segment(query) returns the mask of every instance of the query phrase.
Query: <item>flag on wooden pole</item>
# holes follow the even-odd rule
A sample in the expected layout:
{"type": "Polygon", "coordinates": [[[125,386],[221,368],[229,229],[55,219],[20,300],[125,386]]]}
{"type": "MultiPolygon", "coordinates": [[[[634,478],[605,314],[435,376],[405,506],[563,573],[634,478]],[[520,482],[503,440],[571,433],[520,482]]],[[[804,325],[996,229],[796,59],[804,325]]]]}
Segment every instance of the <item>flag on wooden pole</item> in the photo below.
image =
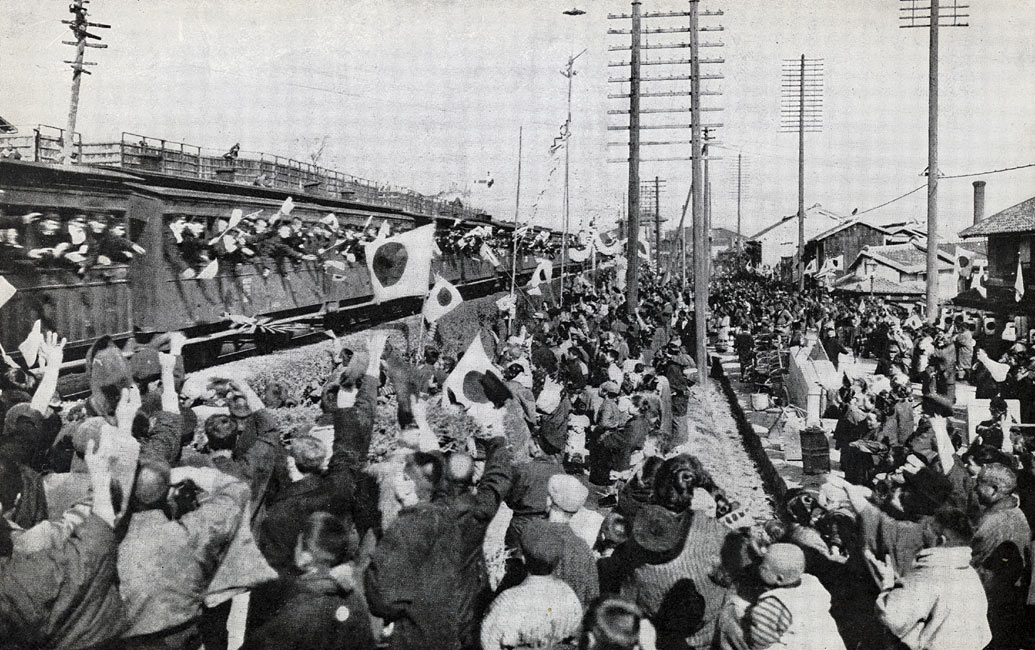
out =
{"type": "Polygon", "coordinates": [[[429,323],[433,323],[456,308],[463,300],[457,288],[447,280],[436,274],[436,281],[425,301],[423,309],[423,316],[429,323]]]}
{"type": "Polygon", "coordinates": [[[414,229],[402,234],[381,239],[365,244],[366,261],[376,303],[405,296],[423,296],[427,294],[433,248],[434,225],[427,225],[414,229]]]}
{"type": "Polygon", "coordinates": [[[1018,258],[1016,277],[1014,285],[1015,293],[1015,302],[1019,302],[1024,295],[1025,289],[1022,268],[1020,258],[1018,258]]]}

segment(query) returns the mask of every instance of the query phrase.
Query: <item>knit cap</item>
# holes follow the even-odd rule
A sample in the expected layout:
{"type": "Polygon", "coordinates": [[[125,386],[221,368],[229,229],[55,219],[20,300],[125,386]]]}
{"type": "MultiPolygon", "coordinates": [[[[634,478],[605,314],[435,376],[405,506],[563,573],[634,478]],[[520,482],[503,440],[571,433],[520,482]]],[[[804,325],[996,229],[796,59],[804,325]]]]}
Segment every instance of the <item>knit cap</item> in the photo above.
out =
{"type": "Polygon", "coordinates": [[[788,543],[777,543],[770,546],[762,560],[759,570],[760,577],[767,585],[775,587],[793,585],[800,581],[801,577],[805,570],[805,559],[803,551],[796,545],[788,543]]]}
{"type": "Polygon", "coordinates": [[[588,490],[576,477],[566,474],[554,474],[548,480],[547,490],[552,503],[562,510],[569,513],[575,513],[582,507],[588,496],[588,490]]]}

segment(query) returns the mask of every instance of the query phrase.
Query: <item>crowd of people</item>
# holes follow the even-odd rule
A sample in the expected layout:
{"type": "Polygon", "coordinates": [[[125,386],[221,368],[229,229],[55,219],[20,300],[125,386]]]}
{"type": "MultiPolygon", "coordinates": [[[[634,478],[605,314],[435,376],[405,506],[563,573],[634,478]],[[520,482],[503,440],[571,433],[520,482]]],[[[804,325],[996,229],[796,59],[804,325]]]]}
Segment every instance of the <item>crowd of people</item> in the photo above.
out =
{"type": "Polygon", "coordinates": [[[1009,322],[949,312],[932,324],[922,318],[919,306],[902,306],[871,298],[837,298],[821,290],[801,294],[784,291],[760,276],[743,276],[716,291],[714,320],[717,334],[728,324],[734,335],[774,335],[786,347],[806,344],[806,332],[813,332],[824,357],[836,364],[847,355],[876,360],[875,374],[844,376],[839,390],[829,390],[823,416],[837,421],[832,433],[846,481],[831,480],[819,490],[792,490],[781,503],[783,521],[769,529],[769,539],[795,542],[805,550],[806,571],[816,576],[831,596],[830,609],[848,647],[865,647],[889,632],[909,648],[964,647],[1031,648],[1032,527],[1035,523],[1034,427],[1032,357],[1025,340],[1019,339],[1009,322]],[[957,411],[957,383],[971,383],[977,398],[988,400],[988,415],[968,434],[964,413],[957,411]],[[1007,403],[1014,401],[1018,407],[1012,416],[1007,403]]]}
{"type": "Polygon", "coordinates": [[[69,269],[83,276],[89,269],[127,263],[137,255],[144,255],[147,251],[127,237],[125,220],[106,213],[76,213],[63,217],[57,212],[34,212],[19,216],[10,216],[0,213],[0,268],[16,272],[23,272],[37,267],[69,269]]]}
{"type": "Polygon", "coordinates": [[[817,330],[831,358],[850,350],[880,358],[882,377],[850,380],[829,400],[847,478],[783,496],[773,520],[751,521],[720,486],[725,467],[705,467],[693,453],[689,432],[700,370],[686,352],[696,345],[692,295],[643,268],[639,302],[631,310],[613,272],[571,281],[563,305],[532,297],[486,335],[495,368],[466,372],[459,396],[450,385],[457,361],[428,348],[419,358],[391,347],[383,331],[368,332],[364,349],[333,348],[334,369],[319,382],[320,417],[310,427],[281,430],[276,414],[302,387],[274,386],[260,396],[244,378],[211,373],[184,378],[182,334],[173,332],[119,349],[105,336],[87,354],[91,397],[67,413],[56,391],[64,344],[53,331],[44,334],[37,369],[5,372],[0,399],[0,640],[12,649],[227,649],[229,619],[246,602],[242,648],[502,649],[506,648],[675,649],[1027,647],[1035,437],[1013,429],[1003,406],[1025,380],[1026,356],[1014,345],[996,345],[990,332],[973,338],[971,364],[965,363],[967,322],[933,329],[877,300],[837,300],[820,291],[797,295],[758,275],[742,273],[714,281],[709,321],[715,347],[763,333],[788,346],[806,344],[817,330]],[[955,433],[946,367],[955,381],[992,381],[993,413],[972,443],[955,433]],[[478,423],[480,433],[459,449],[445,444],[428,421],[431,400],[478,423]],[[399,432],[386,457],[370,452],[379,400],[393,396],[399,432]],[[509,512],[498,571],[490,572],[484,540],[501,509],[509,512]],[[912,381],[923,385],[922,412],[914,418],[912,381]]]}
{"type": "MultiPolygon", "coordinates": [[[[166,260],[182,280],[195,278],[214,262],[229,269],[244,264],[258,264],[266,276],[288,264],[317,260],[333,271],[365,262],[365,245],[394,233],[392,223],[356,225],[347,223],[330,213],[314,221],[292,213],[290,206],[276,211],[261,211],[236,218],[231,215],[214,219],[199,216],[179,215],[172,218],[163,234],[163,252],[166,260]]],[[[66,214],[50,211],[17,216],[0,214],[0,268],[16,272],[27,272],[37,268],[73,270],[83,277],[90,269],[126,264],[136,256],[146,254],[146,250],[127,236],[125,217],[97,211],[78,212],[66,214]]],[[[458,219],[453,228],[439,229],[435,243],[444,254],[487,261],[499,266],[499,258],[510,254],[516,245],[519,255],[554,257],[562,245],[548,230],[523,229],[515,238],[512,232],[485,225],[460,224],[458,219]]]]}

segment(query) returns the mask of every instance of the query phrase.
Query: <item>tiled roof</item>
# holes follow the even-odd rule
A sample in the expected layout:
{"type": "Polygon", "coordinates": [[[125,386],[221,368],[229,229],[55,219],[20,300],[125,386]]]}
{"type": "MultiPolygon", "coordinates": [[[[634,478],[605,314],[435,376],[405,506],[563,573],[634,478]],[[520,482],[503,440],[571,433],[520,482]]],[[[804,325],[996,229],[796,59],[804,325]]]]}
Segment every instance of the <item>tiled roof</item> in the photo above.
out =
{"type": "MultiPolygon", "coordinates": [[[[916,273],[926,270],[926,247],[913,242],[908,243],[880,246],[867,246],[859,253],[859,258],[867,256],[884,263],[903,272],[916,273]]],[[[945,264],[950,265],[954,264],[954,255],[946,250],[948,245],[942,243],[939,247],[939,258],[945,264]]]]}
{"type": "Polygon", "coordinates": [[[1018,233],[1028,233],[1035,232],[1035,196],[1029,199],[990,216],[960,232],[960,237],[977,237],[995,234],[1018,233]]]}
{"type": "Polygon", "coordinates": [[[866,293],[904,295],[924,295],[926,287],[923,283],[913,282],[896,283],[880,277],[872,278],[872,286],[870,278],[860,278],[850,275],[835,283],[833,288],[838,291],[842,291],[850,293],[866,293]]]}

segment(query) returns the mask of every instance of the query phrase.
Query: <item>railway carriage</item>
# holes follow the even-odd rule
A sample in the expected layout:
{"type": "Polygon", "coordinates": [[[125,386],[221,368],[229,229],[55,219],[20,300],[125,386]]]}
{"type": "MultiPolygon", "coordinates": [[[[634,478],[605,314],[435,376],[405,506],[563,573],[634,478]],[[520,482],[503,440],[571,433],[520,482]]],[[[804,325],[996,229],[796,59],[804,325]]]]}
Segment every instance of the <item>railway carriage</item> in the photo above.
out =
{"type": "MultiPolygon", "coordinates": [[[[256,258],[234,264],[223,263],[212,279],[181,278],[175,252],[169,248],[170,224],[182,217],[203,226],[203,239],[219,235],[215,224],[233,212],[275,214],[288,196],[296,205],[290,216],[311,225],[333,212],[341,225],[359,227],[371,221],[376,228],[387,221],[395,232],[435,222],[440,230],[490,225],[507,233],[512,227],[468,208],[403,191],[384,191],[359,179],[282,158],[236,159],[202,155],[198,148],[125,134],[119,144],[81,145],[77,155],[82,164],[62,165],[49,160],[59,148],[50,143],[43,128],[37,128],[32,145],[22,145],[22,160],[0,160],[0,210],[23,251],[33,246],[35,222],[20,222],[21,215],[56,213],[65,221],[79,213],[107,215],[111,223],[123,226],[128,239],[147,250],[128,262],[77,270],[43,260],[27,259],[15,245],[3,248],[0,272],[18,291],[0,310],[0,343],[12,353],[37,321],[69,338],[68,366],[77,366],[91,342],[106,333],[122,339],[141,333],[184,330],[192,340],[196,365],[210,362],[228,342],[239,346],[225,314],[315,321],[338,328],[356,320],[370,320],[411,312],[420,299],[405,299],[375,306],[365,262],[347,263],[344,271],[329,274],[320,261],[256,258]]],[[[434,270],[459,286],[466,296],[486,294],[509,283],[510,250],[499,250],[505,271],[471,255],[446,254],[434,262],[434,270]]],[[[520,276],[531,272],[537,263],[532,255],[523,255],[516,264],[520,276]]]]}

